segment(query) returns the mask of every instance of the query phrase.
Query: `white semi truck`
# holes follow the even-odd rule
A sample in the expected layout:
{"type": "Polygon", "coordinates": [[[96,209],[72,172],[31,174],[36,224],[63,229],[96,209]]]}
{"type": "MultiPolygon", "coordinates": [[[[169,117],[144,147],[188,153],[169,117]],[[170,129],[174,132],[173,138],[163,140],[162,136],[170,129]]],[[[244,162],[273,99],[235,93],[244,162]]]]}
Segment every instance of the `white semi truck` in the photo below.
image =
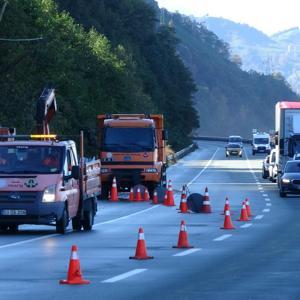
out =
{"type": "Polygon", "coordinates": [[[295,154],[300,152],[300,101],[296,102],[291,102],[283,101],[277,103],[275,109],[275,136],[276,158],[276,164],[278,172],[277,181],[280,182],[280,175],[284,169],[285,165],[288,160],[292,159],[295,154]]]}

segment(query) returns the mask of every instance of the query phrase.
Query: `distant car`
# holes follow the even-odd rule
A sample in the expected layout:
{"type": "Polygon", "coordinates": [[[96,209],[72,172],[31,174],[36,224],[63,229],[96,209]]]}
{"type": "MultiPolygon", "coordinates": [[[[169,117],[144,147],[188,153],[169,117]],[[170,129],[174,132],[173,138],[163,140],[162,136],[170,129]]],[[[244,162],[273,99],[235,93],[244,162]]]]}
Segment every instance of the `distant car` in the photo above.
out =
{"type": "Polygon", "coordinates": [[[283,172],[280,179],[279,186],[279,191],[280,197],[286,197],[287,193],[299,194],[300,192],[300,162],[297,160],[291,160],[286,162],[286,164],[283,172]]]}
{"type": "Polygon", "coordinates": [[[276,150],[274,149],[272,149],[270,154],[269,165],[269,180],[272,182],[276,182],[277,178],[277,173],[276,156],[276,150]]]}
{"type": "Polygon", "coordinates": [[[263,160],[262,167],[262,177],[263,179],[267,179],[269,176],[269,169],[270,155],[267,155],[265,159],[263,160]]]}
{"type": "Polygon", "coordinates": [[[231,155],[233,155],[237,156],[242,157],[243,148],[242,147],[240,144],[241,143],[227,143],[229,144],[225,147],[225,151],[226,157],[227,157],[231,155]]]}
{"type": "Polygon", "coordinates": [[[240,136],[234,135],[230,135],[232,136],[229,136],[228,140],[228,144],[240,144],[241,148],[243,148],[243,146],[242,137],[240,136]]]}

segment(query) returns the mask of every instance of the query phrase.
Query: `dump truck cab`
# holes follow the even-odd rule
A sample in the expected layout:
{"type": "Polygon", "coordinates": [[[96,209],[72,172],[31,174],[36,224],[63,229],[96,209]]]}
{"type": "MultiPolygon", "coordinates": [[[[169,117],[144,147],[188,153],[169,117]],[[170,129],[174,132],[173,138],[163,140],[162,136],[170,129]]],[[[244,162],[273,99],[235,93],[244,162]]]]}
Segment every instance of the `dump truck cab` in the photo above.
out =
{"type": "Polygon", "coordinates": [[[138,184],[142,184],[147,187],[151,195],[156,186],[166,184],[166,160],[165,147],[166,133],[163,128],[163,115],[142,115],[98,115],[99,128],[100,156],[102,166],[101,173],[103,198],[107,198],[109,189],[114,176],[116,177],[119,189],[126,190],[138,184]]]}

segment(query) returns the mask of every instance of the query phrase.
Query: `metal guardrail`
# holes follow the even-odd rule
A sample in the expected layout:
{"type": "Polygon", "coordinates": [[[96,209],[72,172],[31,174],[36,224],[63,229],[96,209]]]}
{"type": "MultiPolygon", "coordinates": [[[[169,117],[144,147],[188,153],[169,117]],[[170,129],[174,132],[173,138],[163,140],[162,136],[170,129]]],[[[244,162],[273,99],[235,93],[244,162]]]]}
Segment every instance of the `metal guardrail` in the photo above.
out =
{"type": "Polygon", "coordinates": [[[167,156],[167,163],[170,164],[174,163],[179,159],[194,151],[194,150],[198,148],[198,147],[197,143],[193,143],[187,147],[175,153],[171,154],[167,156]]]}
{"type": "MultiPolygon", "coordinates": [[[[190,153],[196,149],[198,148],[198,147],[197,143],[193,143],[187,147],[173,154],[168,155],[167,158],[167,163],[170,164],[174,163],[179,159],[190,153]]],[[[191,138],[194,140],[213,141],[229,142],[228,141],[228,137],[208,136],[195,136],[191,138]]],[[[250,139],[242,139],[242,142],[246,144],[252,144],[252,140],[250,139]]]]}
{"type": "MultiPolygon", "coordinates": [[[[197,140],[212,141],[219,141],[228,142],[228,137],[209,136],[196,136],[192,137],[193,140],[197,140]]],[[[252,142],[252,140],[250,139],[242,139],[243,143],[247,144],[251,144],[252,142]]]]}

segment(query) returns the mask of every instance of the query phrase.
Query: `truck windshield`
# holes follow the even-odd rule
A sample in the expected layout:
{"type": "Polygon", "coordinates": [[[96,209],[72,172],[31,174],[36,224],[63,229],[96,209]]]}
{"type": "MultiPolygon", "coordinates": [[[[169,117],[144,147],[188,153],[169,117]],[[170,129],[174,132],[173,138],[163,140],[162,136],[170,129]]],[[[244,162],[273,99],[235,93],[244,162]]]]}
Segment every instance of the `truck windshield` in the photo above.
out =
{"type": "Polygon", "coordinates": [[[227,142],[232,143],[242,143],[242,139],[239,137],[229,137],[229,141],[227,142]]]}
{"type": "Polygon", "coordinates": [[[0,174],[51,174],[60,173],[62,168],[63,160],[63,151],[62,147],[54,146],[41,146],[15,145],[13,146],[0,146],[0,174]]]}
{"type": "Polygon", "coordinates": [[[268,144],[269,143],[269,139],[267,138],[255,138],[254,140],[254,144],[268,144]]]}
{"type": "Polygon", "coordinates": [[[106,127],[104,132],[103,145],[103,150],[106,151],[116,152],[120,151],[133,152],[138,152],[153,151],[155,146],[155,137],[153,128],[126,128],[106,127]]]}

